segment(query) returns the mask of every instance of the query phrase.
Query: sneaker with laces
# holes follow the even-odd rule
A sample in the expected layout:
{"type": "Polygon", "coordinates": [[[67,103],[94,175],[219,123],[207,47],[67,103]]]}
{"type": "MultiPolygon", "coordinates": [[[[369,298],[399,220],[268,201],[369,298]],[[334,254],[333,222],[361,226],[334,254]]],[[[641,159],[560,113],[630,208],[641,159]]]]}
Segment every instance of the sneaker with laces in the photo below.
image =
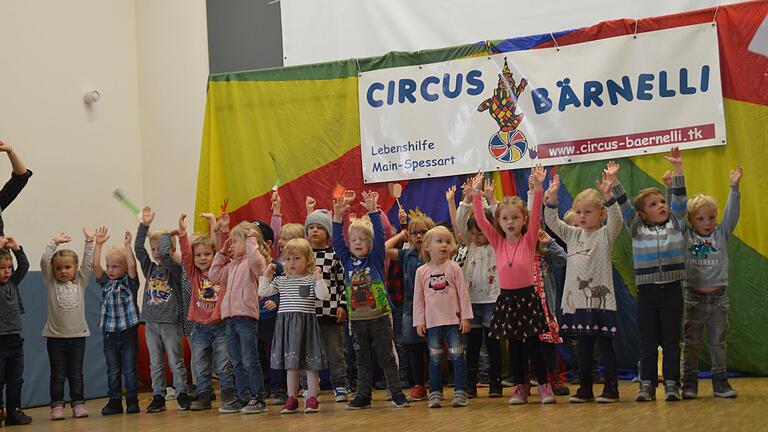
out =
{"type": "Polygon", "coordinates": [[[212,408],[211,400],[212,398],[212,392],[208,391],[202,391],[197,395],[197,399],[190,404],[190,410],[195,411],[207,410],[212,408]]]}
{"type": "Polygon", "coordinates": [[[554,393],[550,384],[548,383],[542,385],[538,385],[537,388],[540,399],[541,404],[552,404],[556,403],[556,399],[554,393]]]}
{"type": "Polygon", "coordinates": [[[267,408],[265,403],[262,399],[251,398],[248,402],[240,411],[241,414],[246,415],[263,413],[267,412],[267,408]]]}
{"type": "Polygon", "coordinates": [[[469,398],[467,392],[462,390],[457,390],[455,394],[451,404],[454,407],[464,407],[468,406],[469,402],[469,398]]]}
{"type": "Polygon", "coordinates": [[[346,388],[342,387],[337,387],[334,389],[335,401],[335,402],[339,403],[340,402],[344,402],[348,401],[348,393],[346,388]]]}
{"type": "Polygon", "coordinates": [[[682,399],[680,392],[680,387],[677,381],[671,380],[667,380],[665,383],[665,401],[681,401],[682,399]]]}
{"type": "Polygon", "coordinates": [[[292,414],[297,412],[299,407],[299,405],[298,401],[296,397],[289,397],[286,402],[283,406],[281,412],[281,414],[292,414]]]}
{"type": "Polygon", "coordinates": [[[369,398],[364,398],[360,396],[356,396],[350,403],[346,405],[345,409],[350,410],[357,410],[371,408],[371,402],[369,398]]]}
{"type": "Polygon", "coordinates": [[[32,418],[25,414],[22,410],[17,408],[14,412],[7,412],[4,424],[5,426],[24,425],[28,424],[32,422],[32,418]]]}
{"type": "Polygon", "coordinates": [[[441,404],[443,396],[441,392],[433,391],[429,394],[428,403],[428,408],[441,408],[441,404]]]}
{"type": "Polygon", "coordinates": [[[89,417],[89,413],[85,405],[83,404],[79,404],[72,407],[73,417],[74,418],[85,418],[89,417]]]}
{"type": "Polygon", "coordinates": [[[508,402],[511,405],[517,405],[526,404],[529,392],[529,390],[526,385],[522,384],[517,384],[514,388],[513,394],[512,395],[508,402]]]}
{"type": "Polygon", "coordinates": [[[125,413],[128,414],[134,414],[139,413],[141,412],[139,404],[138,399],[137,397],[127,397],[126,400],[126,406],[125,413]]]}
{"type": "Polygon", "coordinates": [[[122,399],[118,399],[109,399],[108,403],[102,408],[101,413],[104,416],[119,414],[123,413],[122,399]]]}
{"type": "Polygon", "coordinates": [[[616,382],[610,383],[606,382],[604,386],[603,390],[600,396],[596,400],[597,403],[612,403],[619,402],[619,396],[618,383],[616,382]]]}
{"type": "Polygon", "coordinates": [[[737,393],[731,386],[728,381],[726,377],[715,377],[712,382],[713,388],[713,393],[714,397],[725,398],[733,398],[737,397],[737,393]]]}
{"type": "Polygon", "coordinates": [[[688,379],[684,378],[682,384],[681,392],[683,399],[696,399],[698,391],[698,378],[692,378],[688,379]]]}
{"type": "Polygon", "coordinates": [[[146,413],[151,413],[158,412],[166,410],[166,398],[159,394],[155,394],[151,403],[146,409],[146,413]]]}
{"type": "Polygon", "coordinates": [[[656,388],[650,380],[642,380],[640,383],[640,389],[638,393],[635,398],[635,401],[639,402],[643,402],[652,401],[656,399],[656,388]]]}
{"type": "Polygon", "coordinates": [[[412,402],[417,401],[424,401],[427,397],[427,393],[426,388],[422,385],[414,385],[408,395],[408,400],[412,402]]]}
{"type": "Polygon", "coordinates": [[[176,397],[177,406],[177,410],[181,411],[185,411],[190,409],[191,405],[191,401],[189,395],[186,393],[179,393],[176,397]]]}
{"type": "Polygon", "coordinates": [[[50,416],[51,420],[63,420],[65,419],[64,408],[62,405],[58,405],[53,407],[52,406],[50,416]]]}
{"type": "Polygon", "coordinates": [[[305,399],[305,404],[304,413],[315,413],[319,412],[319,403],[316,397],[315,396],[311,396],[305,399]]]}
{"type": "Polygon", "coordinates": [[[391,400],[392,404],[397,408],[403,408],[408,407],[411,405],[410,404],[404,393],[402,391],[392,395],[391,400]]]}
{"type": "Polygon", "coordinates": [[[569,403],[580,403],[591,402],[595,400],[592,388],[591,387],[580,386],[577,390],[576,394],[569,398],[569,403]]]}
{"type": "Polygon", "coordinates": [[[235,398],[223,403],[217,411],[222,414],[226,414],[239,413],[243,408],[243,404],[236,398],[235,398]]]}

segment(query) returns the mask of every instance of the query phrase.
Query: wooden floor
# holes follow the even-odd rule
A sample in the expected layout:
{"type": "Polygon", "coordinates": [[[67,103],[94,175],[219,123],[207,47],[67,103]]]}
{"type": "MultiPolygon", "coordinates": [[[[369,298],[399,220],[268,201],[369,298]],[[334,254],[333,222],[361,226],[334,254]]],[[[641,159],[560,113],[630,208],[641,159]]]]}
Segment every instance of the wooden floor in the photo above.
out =
{"type": "MultiPolygon", "coordinates": [[[[238,414],[220,415],[214,410],[199,412],[177,412],[175,402],[170,401],[166,412],[103,417],[99,413],[106,400],[92,400],[87,402],[92,418],[49,421],[49,409],[44,407],[25,410],[34,420],[30,426],[15,428],[20,431],[93,432],[167,432],[171,431],[208,432],[231,430],[268,430],[312,432],[353,430],[399,432],[418,430],[426,431],[502,432],[513,426],[515,432],[529,430],[545,432],[609,430],[615,432],[646,431],[768,431],[768,378],[743,378],[731,380],[739,395],[736,399],[713,399],[710,382],[700,381],[700,396],[697,400],[672,403],[661,400],[648,403],[633,403],[638,384],[623,381],[620,386],[622,401],[616,404],[567,404],[567,397],[560,397],[556,405],[540,405],[535,394],[527,406],[507,406],[507,398],[511,390],[505,389],[505,399],[490,399],[481,396],[488,390],[480,388],[481,397],[470,401],[470,407],[428,409],[425,402],[412,403],[411,408],[397,409],[384,400],[385,391],[375,391],[373,409],[346,412],[342,403],[332,403],[331,393],[322,393],[320,400],[321,412],[316,414],[279,415],[280,406],[269,406],[269,413],[244,416],[238,414]]],[[[150,396],[144,393],[140,402],[143,410],[148,404],[150,396]]],[[[446,389],[446,397],[452,397],[452,389],[446,389]]]]}

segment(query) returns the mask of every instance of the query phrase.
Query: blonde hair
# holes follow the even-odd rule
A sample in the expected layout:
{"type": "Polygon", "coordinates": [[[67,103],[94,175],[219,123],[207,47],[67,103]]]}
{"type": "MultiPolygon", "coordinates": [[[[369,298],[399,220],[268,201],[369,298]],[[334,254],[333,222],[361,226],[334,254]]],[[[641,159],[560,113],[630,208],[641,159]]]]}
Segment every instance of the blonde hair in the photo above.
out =
{"type": "Polygon", "coordinates": [[[280,237],[283,237],[284,234],[290,237],[290,239],[304,238],[305,234],[305,230],[304,225],[296,223],[288,223],[290,224],[283,225],[280,231],[280,237]]]}
{"type": "Polygon", "coordinates": [[[216,252],[216,247],[213,239],[206,235],[201,234],[199,235],[193,235],[190,240],[190,247],[194,254],[195,247],[202,246],[209,247],[212,251],[216,252]]]}
{"type": "Polygon", "coordinates": [[[422,254],[426,262],[427,261],[431,261],[431,257],[428,248],[434,237],[440,235],[446,235],[450,240],[451,248],[449,256],[452,256],[455,252],[457,248],[456,242],[454,237],[450,230],[444,226],[439,225],[430,229],[425,235],[423,240],[422,249],[422,254]]]}
{"type": "Polygon", "coordinates": [[[172,251],[176,249],[176,235],[170,235],[170,230],[157,230],[149,233],[148,237],[150,242],[159,242],[162,236],[168,234],[170,238],[170,247],[172,251]]]}
{"type": "Polygon", "coordinates": [[[686,217],[691,224],[693,224],[693,220],[695,213],[702,209],[710,208],[716,210],[717,212],[718,208],[716,200],[711,196],[703,194],[697,194],[688,200],[687,205],[687,213],[686,217]]]}
{"type": "Polygon", "coordinates": [[[70,258],[74,260],[75,265],[79,265],[79,259],[77,254],[73,250],[67,249],[62,249],[56,251],[51,258],[51,265],[54,265],[54,261],[58,258],[70,258]]]}
{"type": "Polygon", "coordinates": [[[408,226],[409,235],[412,228],[417,225],[421,225],[425,226],[427,230],[429,230],[435,227],[435,222],[429,217],[423,214],[418,215],[413,217],[409,223],[408,226]]]}
{"type": "Polygon", "coordinates": [[[575,214],[572,209],[568,209],[563,216],[563,220],[566,224],[571,225],[573,224],[573,219],[575,215],[575,214]]]}
{"type": "Polygon", "coordinates": [[[105,259],[110,256],[118,257],[124,260],[126,260],[125,261],[127,265],[127,259],[125,256],[125,247],[116,245],[113,245],[106,251],[105,255],[105,259]]]}
{"type": "Polygon", "coordinates": [[[271,261],[270,249],[264,240],[260,230],[257,225],[246,221],[243,221],[236,225],[230,232],[230,237],[237,237],[245,241],[250,235],[256,239],[259,252],[264,256],[267,262],[271,261]]]}
{"type": "Polygon", "coordinates": [[[315,255],[309,242],[303,238],[296,238],[287,242],[283,249],[283,257],[290,255],[300,256],[306,259],[307,263],[304,275],[312,274],[316,265],[315,262],[315,255]]]}
{"type": "Polygon", "coordinates": [[[577,203],[581,201],[593,203],[600,212],[601,214],[601,221],[605,222],[607,215],[607,210],[604,205],[603,196],[600,192],[592,188],[588,188],[579,193],[573,200],[572,207],[575,207],[577,203]]]}
{"type": "Polygon", "coordinates": [[[373,237],[374,235],[372,222],[368,219],[362,218],[358,218],[348,226],[348,235],[352,235],[351,234],[353,230],[358,230],[363,232],[368,235],[371,242],[373,241],[373,237]]]}
{"type": "Polygon", "coordinates": [[[494,215],[493,225],[497,232],[506,238],[506,234],[501,227],[499,223],[499,217],[502,209],[509,206],[517,206],[526,219],[520,234],[524,234],[527,230],[529,219],[529,215],[526,203],[518,196],[512,196],[510,197],[504,197],[497,205],[494,215]]]}
{"type": "Polygon", "coordinates": [[[664,195],[658,188],[652,187],[641,189],[636,195],[633,200],[633,205],[636,211],[640,212],[645,210],[645,201],[651,196],[657,194],[663,197],[664,195]]]}

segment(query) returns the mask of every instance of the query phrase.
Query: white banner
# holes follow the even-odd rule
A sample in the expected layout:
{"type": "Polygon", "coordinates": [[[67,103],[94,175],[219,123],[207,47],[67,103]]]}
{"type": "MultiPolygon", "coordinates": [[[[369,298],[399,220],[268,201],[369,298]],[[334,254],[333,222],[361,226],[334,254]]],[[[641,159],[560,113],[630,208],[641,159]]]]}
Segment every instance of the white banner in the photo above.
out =
{"type": "Polygon", "coordinates": [[[368,183],[530,167],[534,163],[553,165],[669,151],[670,147],[692,148],[726,144],[716,25],[701,24],[553,48],[519,51],[425,65],[385,69],[363,73],[359,80],[359,98],[364,181],[368,183]]]}

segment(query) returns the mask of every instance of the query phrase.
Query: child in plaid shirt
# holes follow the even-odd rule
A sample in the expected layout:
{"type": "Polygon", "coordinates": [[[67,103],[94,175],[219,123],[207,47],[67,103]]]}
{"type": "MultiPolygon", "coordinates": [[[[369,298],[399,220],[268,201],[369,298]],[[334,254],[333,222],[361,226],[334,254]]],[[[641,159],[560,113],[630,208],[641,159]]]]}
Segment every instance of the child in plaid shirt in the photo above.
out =
{"type": "Polygon", "coordinates": [[[139,321],[139,312],[137,302],[137,294],[139,287],[136,263],[131,246],[132,235],[128,230],[124,233],[123,248],[114,247],[106,253],[106,271],[101,265],[101,249],[109,238],[107,228],[101,227],[96,230],[93,258],[93,273],[102,289],[102,300],[100,326],[103,333],[103,350],[107,364],[109,401],[102,411],[102,415],[110,415],[123,413],[121,376],[125,378],[126,396],[126,413],[140,413],[137,389],[137,367],[136,363],[138,348],[137,332],[139,321]]]}

